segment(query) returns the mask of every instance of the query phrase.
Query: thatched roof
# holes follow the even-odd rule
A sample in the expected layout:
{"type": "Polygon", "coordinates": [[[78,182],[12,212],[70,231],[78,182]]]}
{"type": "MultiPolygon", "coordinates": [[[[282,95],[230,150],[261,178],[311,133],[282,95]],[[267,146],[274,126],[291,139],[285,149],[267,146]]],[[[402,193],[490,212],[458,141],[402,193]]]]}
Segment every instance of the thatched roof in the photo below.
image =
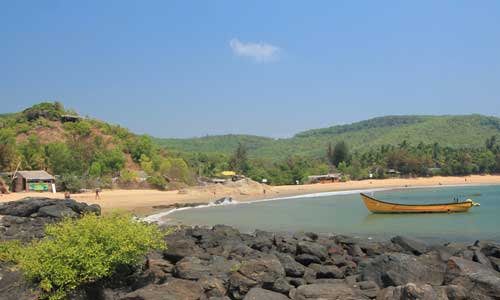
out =
{"type": "Polygon", "coordinates": [[[28,180],[55,180],[55,178],[44,170],[41,170],[37,171],[18,171],[15,176],[16,177],[18,177],[19,176],[28,180]]]}

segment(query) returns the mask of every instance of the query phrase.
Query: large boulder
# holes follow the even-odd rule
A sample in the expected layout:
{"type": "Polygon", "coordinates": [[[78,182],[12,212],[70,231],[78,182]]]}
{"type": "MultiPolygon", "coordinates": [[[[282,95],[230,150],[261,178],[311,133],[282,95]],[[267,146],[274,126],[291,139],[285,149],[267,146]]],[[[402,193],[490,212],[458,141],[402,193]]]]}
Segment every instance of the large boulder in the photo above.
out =
{"type": "Polygon", "coordinates": [[[203,277],[210,276],[214,276],[225,280],[229,277],[231,272],[239,267],[239,262],[232,260],[226,260],[225,258],[218,256],[214,256],[207,260],[203,260],[197,257],[185,257],[175,265],[174,272],[174,276],[179,278],[193,280],[197,280],[203,277]]]}
{"type": "Polygon", "coordinates": [[[335,284],[317,284],[303,285],[298,287],[295,293],[295,300],[356,300],[369,299],[366,297],[358,294],[352,289],[348,285],[341,283],[335,284]]]}
{"type": "Polygon", "coordinates": [[[176,279],[172,279],[161,285],[150,285],[127,294],[119,300],[199,300],[203,296],[204,288],[198,283],[193,281],[176,279]]]}
{"type": "Polygon", "coordinates": [[[431,286],[426,284],[422,284],[418,285],[413,283],[409,283],[403,286],[389,287],[381,290],[377,296],[376,300],[449,300],[445,293],[437,293],[431,286]]]}
{"type": "Polygon", "coordinates": [[[497,272],[488,267],[472,261],[457,257],[453,257],[448,260],[445,279],[445,284],[459,285],[465,288],[468,292],[471,299],[500,299],[500,273],[497,272]]]}
{"type": "Polygon", "coordinates": [[[254,281],[261,283],[272,283],[281,277],[285,277],[285,271],[279,260],[274,256],[269,256],[264,258],[258,259],[254,259],[247,261],[242,262],[239,271],[242,275],[254,281]]]}
{"type": "Polygon", "coordinates": [[[0,263],[0,299],[5,300],[35,300],[39,298],[36,291],[36,287],[29,283],[25,281],[22,273],[10,264],[0,263]]]}
{"type": "Polygon", "coordinates": [[[59,218],[61,219],[65,217],[69,217],[73,218],[79,215],[69,207],[63,205],[57,204],[54,205],[52,205],[41,207],[38,211],[38,216],[43,217],[59,218]]]}
{"type": "Polygon", "coordinates": [[[397,236],[391,239],[391,241],[395,244],[399,246],[406,251],[407,251],[412,254],[416,255],[420,255],[428,252],[429,248],[426,243],[417,239],[412,238],[404,236],[397,236]]]}
{"type": "Polygon", "coordinates": [[[302,241],[297,244],[297,252],[298,254],[302,254],[311,255],[318,258],[320,261],[324,261],[328,256],[328,252],[325,246],[322,245],[317,243],[304,241],[302,241]]]}
{"type": "Polygon", "coordinates": [[[86,213],[91,213],[100,214],[100,207],[97,205],[89,205],[70,199],[55,199],[40,197],[27,197],[20,200],[3,203],[0,204],[0,215],[7,215],[21,217],[43,217],[60,218],[66,215],[77,216],[86,213]]]}
{"type": "Polygon", "coordinates": [[[284,268],[286,275],[286,276],[293,277],[301,277],[303,276],[305,271],[305,267],[301,264],[295,261],[293,257],[287,254],[276,253],[276,255],[279,260],[284,268]]]}
{"type": "Polygon", "coordinates": [[[421,283],[433,285],[440,285],[443,283],[446,264],[442,263],[435,253],[425,254],[427,255],[416,256],[400,253],[389,253],[361,263],[360,270],[362,280],[368,280],[377,283],[381,288],[391,286],[397,286],[404,285],[408,283],[421,283]]]}
{"type": "Polygon", "coordinates": [[[288,300],[290,299],[282,294],[263,289],[261,288],[256,287],[254,288],[253,288],[248,292],[244,298],[244,300],[288,300]]]}

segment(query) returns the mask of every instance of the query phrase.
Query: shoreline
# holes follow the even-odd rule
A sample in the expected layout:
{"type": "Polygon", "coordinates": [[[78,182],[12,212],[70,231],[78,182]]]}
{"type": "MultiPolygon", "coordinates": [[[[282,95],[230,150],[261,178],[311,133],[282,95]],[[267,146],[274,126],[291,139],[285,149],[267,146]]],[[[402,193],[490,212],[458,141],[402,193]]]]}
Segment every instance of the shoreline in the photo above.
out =
{"type": "MultiPolygon", "coordinates": [[[[250,181],[239,184],[231,183],[226,185],[216,184],[192,187],[181,190],[166,191],[150,190],[103,190],[100,195],[100,199],[95,199],[95,193],[72,194],[71,198],[81,202],[100,205],[104,212],[119,210],[129,211],[140,216],[146,216],[164,211],[166,209],[154,209],[155,206],[192,203],[208,204],[223,197],[230,197],[239,203],[255,202],[294,197],[299,198],[307,195],[337,192],[351,192],[361,190],[410,188],[425,187],[443,187],[475,185],[491,185],[500,184],[500,175],[473,175],[464,177],[444,177],[440,176],[420,178],[401,178],[379,179],[318,184],[270,186],[250,181]]],[[[63,193],[50,193],[25,192],[21,193],[13,193],[0,196],[0,203],[17,200],[27,197],[43,197],[64,199],[63,193]]]]}

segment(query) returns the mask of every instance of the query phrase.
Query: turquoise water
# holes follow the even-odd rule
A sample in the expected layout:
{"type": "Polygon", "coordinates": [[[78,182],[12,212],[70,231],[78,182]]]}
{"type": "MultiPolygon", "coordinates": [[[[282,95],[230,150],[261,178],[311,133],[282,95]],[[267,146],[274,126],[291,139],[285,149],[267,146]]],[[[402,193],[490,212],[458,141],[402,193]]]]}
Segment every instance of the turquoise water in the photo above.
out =
{"type": "Polygon", "coordinates": [[[480,203],[481,207],[474,207],[466,213],[442,214],[373,214],[368,211],[361,200],[359,194],[318,196],[243,204],[201,208],[174,212],[167,217],[172,221],[190,225],[201,224],[206,225],[225,224],[233,226],[245,232],[250,232],[256,229],[272,231],[310,231],[322,233],[331,233],[367,236],[392,236],[398,234],[402,234],[425,238],[434,238],[455,241],[469,241],[479,239],[491,239],[500,241],[500,185],[484,186],[417,188],[411,188],[374,192],[369,194],[382,200],[401,203],[437,203],[450,202],[455,196],[463,200],[470,198],[480,203]]]}

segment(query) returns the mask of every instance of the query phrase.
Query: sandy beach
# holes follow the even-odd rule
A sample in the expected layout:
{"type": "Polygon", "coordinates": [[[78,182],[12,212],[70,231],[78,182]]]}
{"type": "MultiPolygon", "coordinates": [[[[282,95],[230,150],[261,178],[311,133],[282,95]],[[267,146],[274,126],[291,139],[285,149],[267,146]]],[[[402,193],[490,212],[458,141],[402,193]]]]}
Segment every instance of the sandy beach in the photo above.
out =
{"type": "MultiPolygon", "coordinates": [[[[105,213],[115,209],[130,211],[139,215],[146,215],[158,211],[153,206],[167,205],[177,203],[207,203],[225,197],[231,197],[239,202],[256,201],[265,199],[323,192],[380,188],[399,188],[425,186],[442,186],[457,185],[500,184],[500,175],[473,175],[465,177],[439,177],[403,179],[403,178],[341,182],[325,184],[292,185],[282,186],[269,186],[250,181],[246,181],[239,183],[231,183],[224,185],[217,184],[194,187],[183,190],[166,191],[148,190],[103,190],[100,194],[100,199],[95,199],[95,193],[71,194],[72,199],[92,204],[99,204],[105,213]]],[[[0,196],[0,202],[17,200],[27,197],[36,197],[65,198],[63,193],[13,193],[0,196]]]]}

